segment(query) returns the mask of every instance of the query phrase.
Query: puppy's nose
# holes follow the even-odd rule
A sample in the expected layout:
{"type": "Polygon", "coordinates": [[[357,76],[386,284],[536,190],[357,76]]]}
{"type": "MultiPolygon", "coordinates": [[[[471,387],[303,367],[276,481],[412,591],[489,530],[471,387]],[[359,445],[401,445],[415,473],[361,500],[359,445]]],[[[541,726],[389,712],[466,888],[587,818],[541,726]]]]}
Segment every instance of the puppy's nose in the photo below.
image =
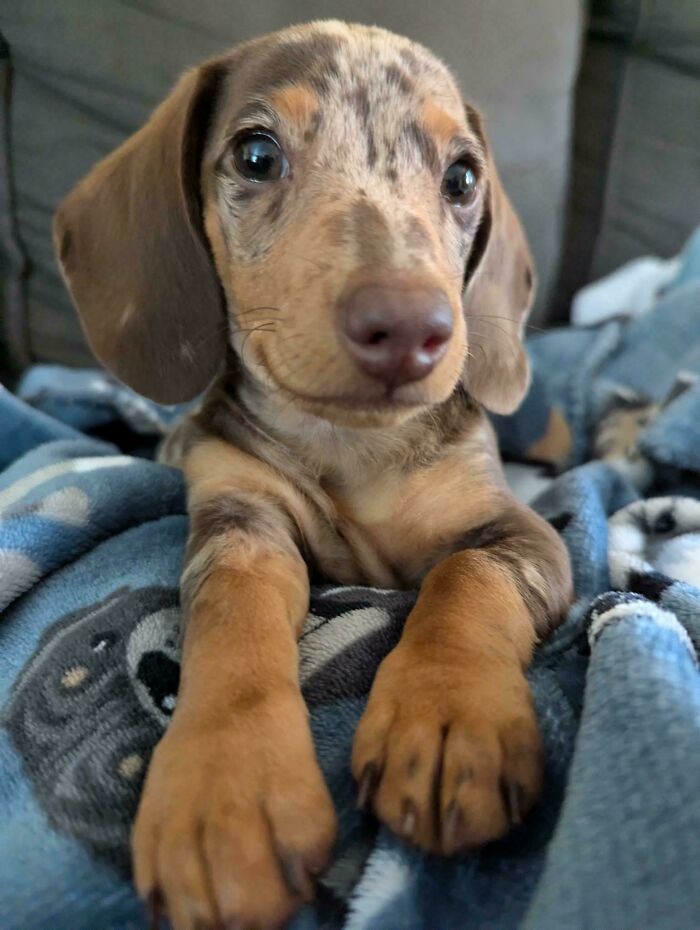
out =
{"type": "Polygon", "coordinates": [[[365,373],[394,387],[424,378],[432,371],[445,353],[453,330],[452,312],[446,293],[436,288],[418,288],[406,289],[368,284],[359,287],[340,303],[338,309],[338,322],[346,347],[358,367],[365,373]]]}

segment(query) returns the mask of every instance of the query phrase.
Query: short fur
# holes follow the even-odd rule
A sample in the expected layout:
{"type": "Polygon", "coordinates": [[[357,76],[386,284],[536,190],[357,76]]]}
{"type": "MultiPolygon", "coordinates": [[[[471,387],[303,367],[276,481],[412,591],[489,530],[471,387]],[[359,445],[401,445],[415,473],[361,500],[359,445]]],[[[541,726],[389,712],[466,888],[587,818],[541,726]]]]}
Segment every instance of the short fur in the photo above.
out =
{"type": "Polygon", "coordinates": [[[461,96],[447,68],[422,47],[380,29],[324,21],[256,39],[186,74],[144,128],[98,165],[61,205],[55,224],[57,252],[94,351],[122,380],[161,402],[184,401],[208,389],[200,406],[169,438],[163,455],[188,477],[191,529],[181,590],[186,622],[181,690],[172,724],[153,757],[134,833],[135,876],[140,893],[166,908],[176,930],[202,926],[277,927],[312,893],[312,878],[328,861],[335,833],[333,807],[317,765],[298,681],[296,640],[307,612],[310,575],[345,583],[422,587],[400,643],[381,666],[357,734],[352,763],[361,800],[410,843],[449,854],[499,837],[535,803],[542,777],[539,735],[524,672],[537,639],[559,622],[571,599],[571,579],[565,548],[550,526],[513,499],[505,483],[485,408],[504,414],[516,408],[528,387],[529,371],[520,337],[533,296],[534,272],[524,233],[499,181],[480,115],[461,96]],[[453,311],[453,334],[443,358],[427,377],[391,390],[357,370],[339,337],[335,309],[353,288],[366,283],[407,290],[440,288],[453,311]],[[279,182],[254,185],[237,175],[231,156],[232,137],[251,126],[277,133],[290,161],[290,173],[279,182]],[[452,160],[468,156],[479,181],[476,196],[468,206],[454,207],[440,194],[441,176],[452,160]]]}

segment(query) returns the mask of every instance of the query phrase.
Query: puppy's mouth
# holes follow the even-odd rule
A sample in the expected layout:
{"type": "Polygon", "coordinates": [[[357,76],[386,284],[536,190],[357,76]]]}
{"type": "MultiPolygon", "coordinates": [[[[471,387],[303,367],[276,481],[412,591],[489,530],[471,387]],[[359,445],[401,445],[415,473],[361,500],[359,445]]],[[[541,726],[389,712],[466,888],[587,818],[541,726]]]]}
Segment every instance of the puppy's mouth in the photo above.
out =
{"type": "Polygon", "coordinates": [[[393,384],[365,376],[348,385],[329,385],[331,390],[308,391],[288,382],[287,378],[276,370],[276,366],[269,357],[264,345],[257,344],[255,354],[260,372],[278,398],[304,412],[338,425],[353,426],[388,426],[402,422],[445,400],[453,390],[457,380],[460,368],[455,367],[454,373],[445,371],[437,383],[427,376],[393,384]]]}
{"type": "Polygon", "coordinates": [[[378,384],[376,390],[348,393],[316,395],[303,392],[286,384],[270,371],[271,376],[279,389],[291,398],[305,405],[314,405],[318,407],[332,407],[347,411],[364,412],[402,410],[425,406],[427,403],[417,385],[405,385],[394,387],[387,385],[378,384]]]}
{"type": "Polygon", "coordinates": [[[404,421],[432,404],[425,394],[425,390],[419,382],[392,387],[378,382],[352,391],[318,394],[302,391],[286,383],[285,379],[278,376],[266,359],[263,368],[282,398],[304,412],[338,425],[353,426],[385,426],[404,421]]]}

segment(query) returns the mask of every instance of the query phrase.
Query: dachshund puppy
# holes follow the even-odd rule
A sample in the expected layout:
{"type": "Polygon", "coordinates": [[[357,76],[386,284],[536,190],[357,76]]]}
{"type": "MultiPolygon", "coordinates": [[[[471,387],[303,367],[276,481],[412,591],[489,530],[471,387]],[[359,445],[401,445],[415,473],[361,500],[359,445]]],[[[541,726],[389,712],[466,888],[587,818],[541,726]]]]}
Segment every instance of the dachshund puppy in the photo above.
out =
{"type": "Polygon", "coordinates": [[[55,225],[56,249],[92,348],[106,366],[139,392],[166,404],[205,397],[167,442],[164,456],[187,476],[191,527],[180,591],[186,624],[181,687],[172,723],[151,761],[132,841],[139,893],[164,906],[175,927],[278,928],[312,892],[314,876],[328,863],[336,832],[333,807],[317,763],[298,679],[296,642],[308,610],[310,575],[343,584],[421,587],[399,644],[382,663],[355,739],[352,763],[360,800],[409,843],[446,855],[499,838],[533,806],[541,787],[541,740],[524,672],[536,642],[561,620],[571,599],[571,578],[565,549],[552,528],[508,493],[485,409],[503,414],[517,408],[530,376],[520,338],[533,295],[534,271],[522,228],[501,186],[479,115],[463,98],[447,68],[422,47],[382,30],[332,21],[313,23],[256,39],[185,74],[145,126],[97,166],[60,206],[55,225]]]}

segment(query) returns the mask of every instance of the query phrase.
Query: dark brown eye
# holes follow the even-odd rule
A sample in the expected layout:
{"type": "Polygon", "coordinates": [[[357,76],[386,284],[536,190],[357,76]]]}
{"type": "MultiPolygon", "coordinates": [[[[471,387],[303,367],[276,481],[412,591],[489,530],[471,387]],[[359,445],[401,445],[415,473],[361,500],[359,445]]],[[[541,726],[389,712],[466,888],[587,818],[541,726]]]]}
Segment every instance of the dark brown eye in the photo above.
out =
{"type": "Polygon", "coordinates": [[[469,163],[463,160],[458,160],[449,166],[444,176],[442,184],[442,194],[452,203],[461,205],[468,204],[473,198],[476,192],[477,184],[477,176],[469,163]]]}
{"type": "Polygon", "coordinates": [[[236,169],[242,176],[251,181],[260,182],[273,181],[284,177],[288,172],[289,167],[288,162],[278,142],[272,135],[258,131],[248,131],[239,134],[233,141],[233,156],[236,169]]]}

